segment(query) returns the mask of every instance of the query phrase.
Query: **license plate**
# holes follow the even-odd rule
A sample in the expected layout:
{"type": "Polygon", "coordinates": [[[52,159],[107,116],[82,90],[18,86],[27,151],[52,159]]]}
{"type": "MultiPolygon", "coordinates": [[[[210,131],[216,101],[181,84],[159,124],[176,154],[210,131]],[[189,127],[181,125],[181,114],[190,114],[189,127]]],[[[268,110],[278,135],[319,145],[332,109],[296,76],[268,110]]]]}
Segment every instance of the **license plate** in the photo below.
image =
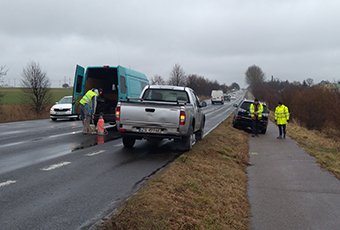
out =
{"type": "Polygon", "coordinates": [[[157,128],[140,128],[140,132],[151,133],[161,133],[161,129],[157,128]]]}

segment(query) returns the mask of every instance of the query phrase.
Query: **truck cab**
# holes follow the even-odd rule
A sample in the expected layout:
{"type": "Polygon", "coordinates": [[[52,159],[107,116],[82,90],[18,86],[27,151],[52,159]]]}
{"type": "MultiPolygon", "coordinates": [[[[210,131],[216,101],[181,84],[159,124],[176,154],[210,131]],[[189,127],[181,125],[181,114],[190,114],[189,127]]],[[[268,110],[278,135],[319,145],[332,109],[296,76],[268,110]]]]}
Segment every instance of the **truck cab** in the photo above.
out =
{"type": "Polygon", "coordinates": [[[103,94],[97,98],[97,107],[94,116],[94,123],[98,120],[100,114],[102,114],[105,122],[115,123],[115,109],[118,101],[124,101],[131,97],[138,97],[145,86],[149,84],[147,77],[142,73],[120,66],[112,67],[114,66],[103,66],[89,67],[85,68],[77,64],[75,74],[73,92],[72,113],[76,114],[80,114],[79,102],[87,91],[93,88],[101,89],[103,90],[103,94]]]}

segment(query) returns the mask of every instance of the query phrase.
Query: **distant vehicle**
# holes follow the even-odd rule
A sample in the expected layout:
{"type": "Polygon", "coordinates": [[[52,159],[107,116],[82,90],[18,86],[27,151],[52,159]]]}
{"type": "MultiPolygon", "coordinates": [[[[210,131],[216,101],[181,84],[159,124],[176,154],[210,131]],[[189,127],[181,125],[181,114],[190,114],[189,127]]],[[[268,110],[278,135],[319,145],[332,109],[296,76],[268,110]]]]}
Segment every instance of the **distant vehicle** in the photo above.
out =
{"type": "Polygon", "coordinates": [[[236,98],[233,94],[231,97],[230,95],[230,100],[236,100],[236,98]]]}
{"type": "Polygon", "coordinates": [[[129,97],[139,97],[140,94],[145,86],[149,84],[147,77],[142,73],[120,66],[114,67],[110,66],[90,67],[84,68],[78,65],[77,64],[76,69],[73,92],[73,103],[72,109],[73,113],[80,114],[79,101],[87,91],[93,88],[103,89],[103,97],[97,104],[97,108],[95,112],[94,121],[96,125],[100,113],[103,114],[104,121],[114,123],[115,121],[115,109],[118,101],[125,100],[129,97]]]}
{"type": "Polygon", "coordinates": [[[72,112],[72,96],[65,96],[57,102],[56,103],[56,104],[51,107],[50,112],[50,116],[51,120],[55,121],[58,119],[72,119],[70,120],[78,119],[78,115],[73,113],[72,112]]]}
{"type": "MultiPolygon", "coordinates": [[[[238,128],[246,129],[252,127],[252,121],[249,110],[250,106],[254,101],[245,99],[241,101],[239,105],[235,104],[234,105],[236,108],[234,112],[233,123],[233,127],[238,128]]],[[[263,106],[263,111],[262,118],[260,122],[260,133],[265,134],[267,129],[269,113],[266,103],[262,102],[260,102],[263,106]]]]}
{"type": "Polygon", "coordinates": [[[229,95],[225,93],[224,94],[224,101],[230,101],[230,95],[229,95]]]}
{"type": "Polygon", "coordinates": [[[219,103],[224,104],[224,95],[222,90],[212,90],[211,95],[211,100],[212,104],[219,103]]]}
{"type": "Polygon", "coordinates": [[[200,102],[193,90],[187,87],[152,85],[145,87],[139,99],[134,99],[119,102],[116,111],[116,116],[117,128],[121,135],[123,143],[126,148],[132,148],[136,139],[158,140],[167,139],[172,139],[181,143],[185,151],[191,149],[194,141],[203,139],[203,132],[205,124],[205,117],[201,108],[207,106],[206,102],[200,102]]]}

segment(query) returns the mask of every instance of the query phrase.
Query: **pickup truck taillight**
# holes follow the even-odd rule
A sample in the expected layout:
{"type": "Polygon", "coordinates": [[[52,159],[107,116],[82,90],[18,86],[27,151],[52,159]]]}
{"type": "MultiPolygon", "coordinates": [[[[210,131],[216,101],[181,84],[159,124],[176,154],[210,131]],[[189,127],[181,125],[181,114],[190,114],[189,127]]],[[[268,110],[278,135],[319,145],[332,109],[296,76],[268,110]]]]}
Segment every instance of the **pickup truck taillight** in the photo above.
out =
{"type": "Polygon", "coordinates": [[[179,124],[181,125],[185,125],[186,115],[184,111],[180,111],[180,120],[179,124]]]}
{"type": "Polygon", "coordinates": [[[120,121],[120,106],[117,106],[115,110],[116,121],[120,121]]]}

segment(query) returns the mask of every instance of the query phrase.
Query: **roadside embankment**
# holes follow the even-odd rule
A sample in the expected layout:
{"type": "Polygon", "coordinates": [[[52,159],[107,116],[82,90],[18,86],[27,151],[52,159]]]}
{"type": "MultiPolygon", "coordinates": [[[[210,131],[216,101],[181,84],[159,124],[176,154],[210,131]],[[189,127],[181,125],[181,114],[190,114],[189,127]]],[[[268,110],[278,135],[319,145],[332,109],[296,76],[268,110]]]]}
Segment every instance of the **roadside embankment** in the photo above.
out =
{"type": "Polygon", "coordinates": [[[106,218],[105,222],[96,225],[95,229],[214,229],[248,229],[249,223],[249,205],[247,195],[247,180],[246,169],[248,162],[248,136],[245,132],[232,128],[231,117],[221,124],[212,132],[194,146],[192,150],[183,154],[161,172],[149,180],[147,184],[128,200],[111,216],[106,218]]]}

